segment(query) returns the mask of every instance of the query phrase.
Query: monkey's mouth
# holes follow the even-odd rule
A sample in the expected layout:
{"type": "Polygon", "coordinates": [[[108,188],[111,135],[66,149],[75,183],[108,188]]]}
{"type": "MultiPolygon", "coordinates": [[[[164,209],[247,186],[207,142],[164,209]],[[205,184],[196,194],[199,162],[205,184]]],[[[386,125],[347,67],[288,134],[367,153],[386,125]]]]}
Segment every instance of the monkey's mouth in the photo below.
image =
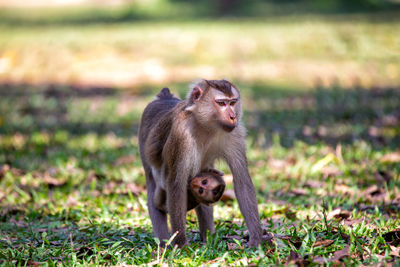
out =
{"type": "Polygon", "coordinates": [[[223,130],[227,132],[231,132],[236,126],[236,124],[229,124],[223,123],[222,126],[223,130]]]}
{"type": "Polygon", "coordinates": [[[221,185],[218,190],[218,193],[216,194],[214,198],[214,202],[216,202],[220,200],[224,192],[225,188],[225,186],[223,185],[221,185]]]}

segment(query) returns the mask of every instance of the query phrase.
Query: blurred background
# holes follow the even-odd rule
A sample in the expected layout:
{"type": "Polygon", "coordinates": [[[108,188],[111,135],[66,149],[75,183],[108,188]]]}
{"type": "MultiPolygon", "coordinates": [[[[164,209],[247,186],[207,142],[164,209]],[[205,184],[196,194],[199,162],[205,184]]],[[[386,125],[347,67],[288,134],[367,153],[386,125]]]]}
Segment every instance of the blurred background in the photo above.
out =
{"type": "MultiPolygon", "coordinates": [[[[63,128],[72,133],[96,131],[135,133],[141,111],[151,96],[165,85],[183,97],[189,82],[199,77],[211,79],[228,78],[241,88],[245,97],[246,120],[253,140],[262,146],[269,146],[274,133],[280,135],[282,144],[289,146],[297,139],[335,144],[341,141],[365,140],[375,145],[397,145],[399,138],[399,125],[400,43],[400,2],[396,0],[358,0],[354,1],[336,0],[317,1],[305,0],[261,0],[241,1],[237,0],[199,1],[165,0],[120,1],[94,0],[41,0],[34,1],[0,0],[0,132],[10,134],[63,128]]],[[[11,156],[3,153],[0,160],[9,161],[11,156]]]]}

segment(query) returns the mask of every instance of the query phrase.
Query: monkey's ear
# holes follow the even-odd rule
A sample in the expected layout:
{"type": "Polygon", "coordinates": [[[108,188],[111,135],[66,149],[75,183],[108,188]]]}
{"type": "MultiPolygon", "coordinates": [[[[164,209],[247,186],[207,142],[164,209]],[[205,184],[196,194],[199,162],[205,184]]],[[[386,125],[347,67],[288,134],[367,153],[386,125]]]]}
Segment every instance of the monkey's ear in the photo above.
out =
{"type": "Polygon", "coordinates": [[[196,86],[195,86],[192,91],[191,94],[192,101],[194,102],[198,101],[203,93],[203,91],[200,87],[196,86]]]}
{"type": "Polygon", "coordinates": [[[219,176],[224,176],[224,173],[223,172],[216,169],[211,169],[213,168],[209,169],[209,171],[219,176]]]}

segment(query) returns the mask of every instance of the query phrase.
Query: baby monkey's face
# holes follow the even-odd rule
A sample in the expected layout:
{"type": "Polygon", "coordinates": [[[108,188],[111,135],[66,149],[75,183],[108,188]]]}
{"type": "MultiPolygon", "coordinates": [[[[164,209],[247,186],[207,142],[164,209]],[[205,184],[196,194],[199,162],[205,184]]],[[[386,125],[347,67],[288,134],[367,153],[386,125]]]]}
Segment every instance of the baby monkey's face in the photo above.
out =
{"type": "Polygon", "coordinates": [[[208,205],[212,204],[218,201],[221,197],[225,189],[225,183],[222,177],[223,173],[215,170],[206,172],[202,172],[193,178],[191,180],[189,186],[191,192],[195,198],[198,202],[203,204],[208,205]]]}

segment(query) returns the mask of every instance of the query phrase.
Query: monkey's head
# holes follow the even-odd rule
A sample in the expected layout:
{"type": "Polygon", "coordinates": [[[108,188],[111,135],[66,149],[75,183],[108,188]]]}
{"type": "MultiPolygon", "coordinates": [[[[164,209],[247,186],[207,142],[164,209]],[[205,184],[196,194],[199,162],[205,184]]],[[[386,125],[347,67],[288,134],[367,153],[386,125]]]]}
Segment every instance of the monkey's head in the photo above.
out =
{"type": "Polygon", "coordinates": [[[224,174],[216,170],[211,170],[207,172],[202,172],[190,180],[189,185],[190,190],[195,199],[200,203],[207,205],[213,204],[218,201],[221,197],[225,189],[225,183],[222,177],[224,174]]]}
{"type": "Polygon", "coordinates": [[[191,110],[199,123],[209,128],[221,128],[227,132],[231,132],[238,125],[241,114],[241,109],[240,94],[238,89],[233,84],[226,80],[202,80],[194,84],[191,91],[189,92],[188,99],[189,107],[185,110],[191,110]]]}

